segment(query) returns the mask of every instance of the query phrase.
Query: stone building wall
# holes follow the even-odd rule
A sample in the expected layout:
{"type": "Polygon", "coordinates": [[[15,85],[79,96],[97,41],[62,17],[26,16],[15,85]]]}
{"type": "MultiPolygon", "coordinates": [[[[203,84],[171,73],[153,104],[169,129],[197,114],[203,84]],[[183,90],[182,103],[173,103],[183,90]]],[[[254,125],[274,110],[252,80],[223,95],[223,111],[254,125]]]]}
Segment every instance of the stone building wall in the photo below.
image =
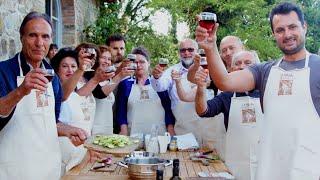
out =
{"type": "Polygon", "coordinates": [[[13,57],[16,53],[21,50],[21,47],[19,31],[20,25],[25,15],[31,11],[38,11],[44,13],[45,11],[45,0],[0,0],[0,61],[8,59],[9,57],[13,57]]]}
{"type": "MultiPolygon", "coordinates": [[[[0,61],[8,59],[9,57],[13,57],[15,53],[21,50],[21,46],[19,34],[19,28],[22,21],[25,15],[31,11],[37,11],[45,13],[45,0],[0,0],[0,61]]],[[[83,29],[88,25],[94,22],[98,14],[98,8],[96,0],[61,0],[62,18],[63,25],[62,34],[62,47],[70,46],[74,47],[83,41],[84,37],[82,33],[83,29]]]]}

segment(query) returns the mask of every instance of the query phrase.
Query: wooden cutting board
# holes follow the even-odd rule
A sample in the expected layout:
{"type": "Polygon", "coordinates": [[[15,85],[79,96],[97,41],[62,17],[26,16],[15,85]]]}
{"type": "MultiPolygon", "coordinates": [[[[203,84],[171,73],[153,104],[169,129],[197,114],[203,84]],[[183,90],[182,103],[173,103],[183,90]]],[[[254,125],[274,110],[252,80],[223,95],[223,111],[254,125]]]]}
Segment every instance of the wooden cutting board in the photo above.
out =
{"type": "Polygon", "coordinates": [[[112,154],[117,157],[121,157],[126,155],[129,154],[137,149],[139,145],[139,142],[137,143],[133,143],[133,141],[140,141],[138,139],[129,137],[133,144],[125,146],[124,147],[112,148],[103,147],[98,145],[93,144],[93,139],[94,141],[95,136],[91,136],[85,141],[84,146],[88,149],[89,149],[100,152],[110,154],[112,154]]]}

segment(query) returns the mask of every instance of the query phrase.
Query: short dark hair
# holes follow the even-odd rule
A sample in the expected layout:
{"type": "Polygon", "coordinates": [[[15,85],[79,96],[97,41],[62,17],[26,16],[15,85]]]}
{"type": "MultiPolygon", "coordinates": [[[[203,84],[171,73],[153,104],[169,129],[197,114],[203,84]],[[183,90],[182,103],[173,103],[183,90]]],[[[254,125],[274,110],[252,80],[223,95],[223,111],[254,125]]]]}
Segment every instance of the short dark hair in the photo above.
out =
{"type": "Polygon", "coordinates": [[[118,41],[124,41],[126,43],[125,37],[120,34],[114,34],[110,36],[106,39],[106,45],[109,46],[110,46],[111,42],[118,41]]]}
{"type": "Polygon", "coordinates": [[[300,7],[295,4],[288,2],[284,2],[282,3],[281,3],[272,9],[272,10],[270,14],[269,20],[271,25],[272,32],[274,32],[273,27],[273,18],[274,16],[279,14],[286,15],[293,11],[296,12],[297,16],[298,16],[299,20],[303,26],[304,22],[304,15],[300,7]]]}
{"type": "Polygon", "coordinates": [[[141,55],[145,57],[147,61],[150,61],[150,55],[147,49],[142,46],[137,46],[139,47],[134,48],[131,53],[133,54],[137,54],[141,55]]]}
{"type": "Polygon", "coordinates": [[[71,57],[75,59],[78,66],[79,66],[78,55],[78,54],[74,49],[70,47],[65,47],[67,48],[61,48],[57,53],[50,61],[51,65],[55,72],[58,72],[60,64],[62,60],[63,59],[67,57],[71,57]]]}
{"type": "Polygon", "coordinates": [[[49,50],[49,51],[53,49],[59,49],[57,45],[57,44],[52,43],[51,45],[50,43],[49,50]]]}
{"type": "Polygon", "coordinates": [[[31,11],[33,12],[28,13],[24,18],[20,26],[19,33],[20,31],[20,36],[23,36],[24,34],[24,29],[27,23],[32,20],[34,19],[38,19],[39,18],[45,20],[50,26],[52,30],[52,26],[53,27],[50,19],[48,15],[34,11],[31,11]]]}

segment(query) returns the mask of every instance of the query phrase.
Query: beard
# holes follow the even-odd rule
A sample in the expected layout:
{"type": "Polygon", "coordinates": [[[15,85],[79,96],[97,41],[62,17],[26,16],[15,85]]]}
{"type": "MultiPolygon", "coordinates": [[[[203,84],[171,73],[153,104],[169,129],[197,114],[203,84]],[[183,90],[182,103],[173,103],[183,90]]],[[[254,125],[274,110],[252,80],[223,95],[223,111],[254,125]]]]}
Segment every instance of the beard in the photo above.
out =
{"type": "Polygon", "coordinates": [[[303,49],[304,49],[305,45],[305,41],[303,39],[295,48],[291,49],[286,49],[283,47],[278,46],[281,51],[286,55],[292,55],[297,53],[303,49]]]}
{"type": "Polygon", "coordinates": [[[180,60],[181,61],[183,66],[187,69],[193,64],[193,58],[185,58],[181,57],[180,60]]]}

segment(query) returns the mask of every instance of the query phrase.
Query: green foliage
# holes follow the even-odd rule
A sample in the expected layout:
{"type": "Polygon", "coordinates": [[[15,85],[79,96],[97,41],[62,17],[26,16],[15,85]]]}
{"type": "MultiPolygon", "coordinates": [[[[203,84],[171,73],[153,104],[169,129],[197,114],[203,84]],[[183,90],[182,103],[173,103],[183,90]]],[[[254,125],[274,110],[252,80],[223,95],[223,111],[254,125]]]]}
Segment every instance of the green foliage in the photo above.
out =
{"type": "Polygon", "coordinates": [[[105,44],[106,38],[112,34],[117,33],[123,34],[125,36],[127,41],[126,45],[126,49],[128,53],[136,46],[143,46],[147,48],[150,52],[152,61],[152,65],[154,65],[160,57],[165,57],[169,59],[171,64],[177,63],[177,48],[175,42],[174,44],[175,38],[172,36],[164,36],[158,35],[152,30],[150,25],[149,18],[150,14],[144,14],[142,10],[144,6],[146,6],[148,2],[145,0],[129,0],[126,4],[122,1],[114,3],[103,4],[103,2],[100,2],[99,14],[95,23],[87,27],[84,31],[86,41],[91,42],[97,44],[105,44]]]}
{"type": "MultiPolygon", "coordinates": [[[[195,17],[198,14],[207,6],[212,6],[217,15],[219,24],[218,37],[218,43],[225,35],[234,35],[239,37],[244,41],[247,48],[257,51],[261,60],[267,60],[281,57],[281,51],[276,47],[269,23],[268,16],[272,7],[283,0],[200,0],[202,1],[194,0],[174,0],[170,1],[156,0],[128,0],[128,4],[118,0],[117,3],[110,3],[105,6],[101,3],[99,15],[95,23],[87,27],[84,31],[88,41],[98,44],[104,44],[106,37],[114,33],[121,33],[125,35],[127,39],[127,43],[126,48],[128,53],[134,46],[143,45],[151,52],[153,66],[159,57],[167,57],[173,65],[178,59],[176,32],[176,26],[178,22],[187,22],[190,28],[191,37],[194,37],[194,31],[197,24],[195,17]],[[171,28],[168,36],[154,34],[149,21],[149,16],[157,10],[165,10],[169,12],[171,16],[171,28]],[[146,14],[140,10],[147,7],[150,13],[146,14]]],[[[308,32],[306,42],[306,47],[311,52],[316,53],[320,46],[320,13],[320,0],[294,0],[303,7],[302,8],[305,14],[305,18],[308,25],[308,32]]]]}

